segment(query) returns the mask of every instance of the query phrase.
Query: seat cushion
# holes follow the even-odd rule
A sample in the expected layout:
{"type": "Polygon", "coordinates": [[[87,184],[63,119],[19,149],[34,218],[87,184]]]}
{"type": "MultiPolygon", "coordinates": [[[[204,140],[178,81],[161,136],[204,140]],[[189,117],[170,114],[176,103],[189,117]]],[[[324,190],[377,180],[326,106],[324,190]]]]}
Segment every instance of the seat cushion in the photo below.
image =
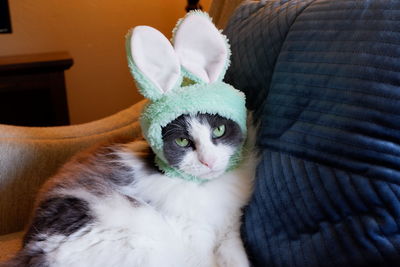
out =
{"type": "Polygon", "coordinates": [[[246,93],[249,108],[253,109],[261,124],[258,141],[261,152],[261,162],[258,167],[254,194],[244,216],[242,232],[248,252],[255,266],[398,266],[400,259],[400,55],[400,1],[383,0],[271,0],[267,1],[250,1],[239,8],[231,19],[225,32],[230,40],[232,52],[232,63],[225,80],[246,93]]]}
{"type": "Polygon", "coordinates": [[[0,236],[0,262],[2,262],[10,258],[21,248],[21,244],[23,235],[23,232],[17,232],[12,234],[4,235],[0,236]]]}

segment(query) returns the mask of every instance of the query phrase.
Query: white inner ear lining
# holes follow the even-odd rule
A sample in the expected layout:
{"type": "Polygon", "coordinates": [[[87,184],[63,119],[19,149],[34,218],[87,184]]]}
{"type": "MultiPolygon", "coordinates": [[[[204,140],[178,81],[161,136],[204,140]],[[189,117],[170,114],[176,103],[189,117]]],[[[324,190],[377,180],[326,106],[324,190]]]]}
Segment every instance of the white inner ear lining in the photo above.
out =
{"type": "MultiPolygon", "coordinates": [[[[174,88],[181,76],[179,59],[174,49],[169,41],[162,33],[155,29],[147,26],[139,26],[134,28],[131,38],[131,50],[132,58],[137,67],[156,88],[161,94],[167,93],[174,88]]],[[[137,81],[146,86],[146,81],[137,81]]],[[[153,90],[155,89],[147,88],[147,90],[153,90]]]]}
{"type": "Polygon", "coordinates": [[[192,14],[185,18],[183,22],[179,26],[175,34],[174,41],[175,50],[183,67],[196,76],[205,82],[210,83],[217,81],[223,75],[229,54],[226,42],[221,34],[208,18],[200,14],[192,14]]]}

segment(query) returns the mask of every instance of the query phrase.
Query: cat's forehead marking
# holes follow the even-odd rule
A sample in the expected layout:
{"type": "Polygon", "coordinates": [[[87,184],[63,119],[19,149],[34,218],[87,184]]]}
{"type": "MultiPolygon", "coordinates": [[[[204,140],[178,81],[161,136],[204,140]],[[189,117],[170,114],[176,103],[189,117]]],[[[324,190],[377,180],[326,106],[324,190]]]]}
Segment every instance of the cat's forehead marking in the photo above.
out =
{"type": "Polygon", "coordinates": [[[187,121],[188,127],[188,131],[190,135],[195,141],[199,140],[208,139],[210,138],[210,127],[208,123],[204,120],[202,120],[198,117],[189,117],[187,121]]]}

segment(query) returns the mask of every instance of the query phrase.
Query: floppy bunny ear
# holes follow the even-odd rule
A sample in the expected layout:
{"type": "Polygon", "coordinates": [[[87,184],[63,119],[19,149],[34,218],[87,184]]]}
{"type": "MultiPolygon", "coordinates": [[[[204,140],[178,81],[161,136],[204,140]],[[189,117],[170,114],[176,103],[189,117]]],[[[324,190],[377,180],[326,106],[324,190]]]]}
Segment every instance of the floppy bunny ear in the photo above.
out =
{"type": "Polygon", "coordinates": [[[179,61],[174,49],[168,39],[160,32],[152,27],[144,26],[137,26],[127,35],[127,46],[128,62],[132,73],[138,85],[139,89],[143,96],[152,100],[157,100],[163,95],[180,86],[182,80],[179,61]]]}
{"type": "Polygon", "coordinates": [[[183,68],[188,72],[190,76],[194,75],[196,77],[188,77],[206,83],[212,83],[223,79],[227,68],[229,64],[230,50],[226,37],[222,35],[212,22],[208,14],[198,11],[191,11],[178,24],[175,30],[173,39],[174,47],[183,68]]]}

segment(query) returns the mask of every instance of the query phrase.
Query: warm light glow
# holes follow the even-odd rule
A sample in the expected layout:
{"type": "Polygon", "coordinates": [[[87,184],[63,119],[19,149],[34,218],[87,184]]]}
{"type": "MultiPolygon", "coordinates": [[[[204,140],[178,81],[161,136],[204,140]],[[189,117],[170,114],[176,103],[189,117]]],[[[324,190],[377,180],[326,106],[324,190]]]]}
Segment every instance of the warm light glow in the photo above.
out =
{"type": "MultiPolygon", "coordinates": [[[[19,0],[9,2],[14,33],[0,36],[1,49],[0,56],[8,55],[38,53],[58,51],[68,51],[73,57],[75,64],[66,74],[67,90],[71,121],[73,124],[86,122],[110,115],[133,104],[141,99],[134,86],[134,82],[127,68],[124,41],[124,37],[129,28],[139,25],[148,25],[156,28],[169,37],[177,20],[185,14],[186,0],[175,1],[155,0],[150,1],[134,0],[129,1],[123,0],[78,0],[64,1],[42,0],[19,0]]],[[[209,9],[212,0],[201,0],[201,4],[205,11],[209,9]]]]}

